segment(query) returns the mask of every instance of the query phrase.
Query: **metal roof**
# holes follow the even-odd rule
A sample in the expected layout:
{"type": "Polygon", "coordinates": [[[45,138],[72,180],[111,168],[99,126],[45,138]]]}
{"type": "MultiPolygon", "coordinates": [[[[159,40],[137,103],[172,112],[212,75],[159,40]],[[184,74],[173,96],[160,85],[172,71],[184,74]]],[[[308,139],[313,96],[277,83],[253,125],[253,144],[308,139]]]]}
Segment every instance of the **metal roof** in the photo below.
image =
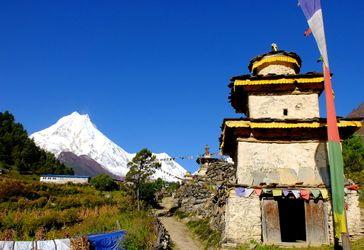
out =
{"type": "Polygon", "coordinates": [[[51,174],[47,174],[45,175],[41,175],[41,177],[54,177],[69,178],[90,178],[90,176],[73,175],[63,175],[51,174]]]}

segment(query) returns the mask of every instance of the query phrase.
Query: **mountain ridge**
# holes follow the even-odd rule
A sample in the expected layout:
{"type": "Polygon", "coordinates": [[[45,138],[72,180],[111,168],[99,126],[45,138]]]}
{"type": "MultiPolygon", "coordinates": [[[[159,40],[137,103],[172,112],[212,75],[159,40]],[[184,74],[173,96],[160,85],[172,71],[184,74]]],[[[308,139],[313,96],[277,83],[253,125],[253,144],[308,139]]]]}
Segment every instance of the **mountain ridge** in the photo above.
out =
{"type": "Polygon", "coordinates": [[[346,116],[349,118],[359,118],[363,119],[362,124],[362,126],[357,132],[359,135],[364,136],[364,103],[362,103],[358,105],[359,106],[355,108],[346,116]]]}
{"type": "MultiPolygon", "coordinates": [[[[69,115],[62,117],[54,124],[47,128],[29,135],[38,146],[54,154],[58,157],[64,152],[69,152],[81,158],[76,159],[72,156],[70,161],[75,161],[80,160],[85,155],[97,163],[108,172],[116,176],[125,176],[129,169],[127,163],[131,161],[135,154],[129,153],[105,136],[102,132],[98,130],[95,124],[93,124],[88,114],[81,114],[74,112],[69,115]]],[[[183,177],[187,171],[175,161],[161,161],[161,170],[158,170],[153,177],[157,178],[159,177],[168,181],[176,181],[183,177]]],[[[169,154],[163,153],[155,154],[157,159],[170,158],[169,154]]],[[[97,164],[89,162],[82,166],[83,170],[89,163],[99,170],[97,164]]],[[[65,159],[63,159],[66,164],[67,162],[65,159]]]]}

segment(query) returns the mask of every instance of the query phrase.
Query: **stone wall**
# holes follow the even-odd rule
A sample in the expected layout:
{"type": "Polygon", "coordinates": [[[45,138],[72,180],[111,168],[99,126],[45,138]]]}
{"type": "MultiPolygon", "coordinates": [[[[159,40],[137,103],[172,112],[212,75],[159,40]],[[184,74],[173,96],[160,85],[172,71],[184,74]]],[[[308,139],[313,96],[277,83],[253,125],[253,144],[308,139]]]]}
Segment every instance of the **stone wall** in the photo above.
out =
{"type": "MultiPolygon", "coordinates": [[[[351,237],[360,236],[362,235],[362,231],[361,216],[359,202],[359,196],[357,191],[353,190],[348,190],[348,191],[345,197],[346,211],[349,234],[351,237]]],[[[332,209],[331,200],[329,200],[325,202],[325,203],[327,214],[328,222],[327,220],[328,226],[329,240],[332,245],[334,242],[334,232],[333,213],[332,209]]]]}
{"type": "Polygon", "coordinates": [[[194,176],[190,179],[184,181],[175,195],[175,202],[178,207],[178,211],[191,214],[196,217],[201,218],[209,218],[211,227],[222,232],[225,226],[225,204],[228,196],[227,189],[223,188],[222,185],[228,183],[235,183],[235,177],[236,169],[234,164],[226,162],[220,161],[218,162],[210,163],[205,176],[194,176]]]}
{"type": "Polygon", "coordinates": [[[209,179],[208,180],[217,184],[228,183],[235,183],[236,179],[236,168],[234,164],[222,161],[218,162],[212,163],[208,166],[206,173],[206,177],[209,179]]]}
{"type": "Polygon", "coordinates": [[[260,118],[293,119],[303,119],[316,118],[320,117],[319,111],[318,94],[314,94],[284,95],[251,95],[248,97],[249,109],[249,117],[255,119],[260,118]],[[288,110],[287,111],[287,115],[284,114],[284,109],[288,110]]]}
{"type": "Polygon", "coordinates": [[[332,209],[331,200],[326,200],[324,204],[325,204],[325,208],[327,213],[327,217],[328,233],[329,240],[330,244],[334,244],[334,231],[333,214],[332,209]]]}
{"type": "Polygon", "coordinates": [[[192,213],[203,217],[207,217],[210,212],[206,210],[208,201],[213,197],[213,186],[207,183],[204,178],[196,177],[196,178],[184,182],[179,189],[174,198],[177,199],[178,206],[179,211],[186,213],[192,213]]]}
{"type": "Polygon", "coordinates": [[[260,201],[259,196],[253,195],[248,198],[240,197],[236,196],[235,191],[231,190],[229,193],[229,197],[227,201],[225,217],[224,241],[235,243],[243,243],[248,242],[252,240],[261,241],[261,216],[260,201]]]}
{"type": "Polygon", "coordinates": [[[345,202],[347,205],[346,216],[347,214],[347,219],[349,234],[352,236],[360,235],[361,233],[362,228],[361,221],[361,216],[359,202],[359,196],[357,191],[353,190],[348,190],[345,198],[345,202]]]}
{"type": "Polygon", "coordinates": [[[285,143],[281,142],[256,142],[239,140],[238,144],[237,179],[239,184],[252,185],[258,185],[261,183],[275,183],[292,185],[298,182],[302,182],[306,185],[313,185],[325,183],[329,185],[329,176],[327,167],[326,144],[323,142],[317,142],[313,141],[285,143]]]}

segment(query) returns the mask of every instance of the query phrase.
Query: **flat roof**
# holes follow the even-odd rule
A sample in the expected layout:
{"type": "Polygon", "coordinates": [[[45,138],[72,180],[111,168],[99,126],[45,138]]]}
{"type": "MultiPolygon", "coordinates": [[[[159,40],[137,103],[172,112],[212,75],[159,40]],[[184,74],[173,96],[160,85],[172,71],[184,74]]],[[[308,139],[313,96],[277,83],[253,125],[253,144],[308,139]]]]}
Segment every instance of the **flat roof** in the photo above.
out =
{"type": "MultiPolygon", "coordinates": [[[[327,126],[326,119],[322,118],[310,119],[268,119],[258,119],[243,118],[239,119],[224,119],[222,126],[222,132],[220,138],[220,148],[222,153],[234,157],[237,145],[238,138],[260,141],[299,141],[314,140],[327,141],[327,126]]],[[[362,126],[362,121],[358,119],[338,119],[337,122],[341,139],[345,139],[351,135],[362,126]]]]}
{"type": "MultiPolygon", "coordinates": [[[[314,128],[325,127],[327,126],[326,121],[292,121],[288,120],[286,121],[282,120],[278,121],[260,121],[234,120],[224,120],[224,125],[231,128],[314,128]]],[[[356,127],[361,128],[361,121],[349,120],[341,120],[337,122],[337,127],[356,127]]]]}
{"type": "Polygon", "coordinates": [[[243,75],[232,77],[228,86],[230,89],[230,93],[229,98],[232,106],[236,111],[238,113],[247,113],[248,109],[248,96],[256,94],[263,95],[267,95],[274,94],[278,95],[287,94],[292,94],[293,92],[308,93],[316,93],[320,95],[324,89],[324,77],[322,73],[308,72],[309,73],[296,75],[273,75],[259,76],[243,75]]]}
{"type": "Polygon", "coordinates": [[[45,175],[41,175],[41,177],[56,177],[71,178],[90,178],[90,176],[73,175],[65,175],[51,174],[47,174],[45,175]]]}
{"type": "Polygon", "coordinates": [[[289,52],[281,50],[278,51],[270,51],[270,52],[259,55],[250,60],[250,62],[248,66],[249,71],[253,72],[255,68],[261,64],[258,63],[261,63],[264,59],[278,57],[280,56],[289,58],[293,60],[292,62],[298,67],[298,72],[302,62],[301,59],[297,54],[293,52],[289,52]]]}

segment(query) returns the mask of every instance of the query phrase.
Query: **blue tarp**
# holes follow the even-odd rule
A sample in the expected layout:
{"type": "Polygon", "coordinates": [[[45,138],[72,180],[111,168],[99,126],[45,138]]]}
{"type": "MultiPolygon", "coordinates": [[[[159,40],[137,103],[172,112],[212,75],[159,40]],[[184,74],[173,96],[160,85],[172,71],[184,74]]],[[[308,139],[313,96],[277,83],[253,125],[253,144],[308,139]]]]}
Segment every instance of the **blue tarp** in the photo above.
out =
{"type": "Polygon", "coordinates": [[[126,232],[127,231],[119,230],[121,231],[116,231],[108,233],[96,234],[92,234],[88,235],[88,239],[90,243],[91,247],[91,249],[96,250],[121,250],[125,249],[123,248],[121,243],[124,239],[126,232]]]}

